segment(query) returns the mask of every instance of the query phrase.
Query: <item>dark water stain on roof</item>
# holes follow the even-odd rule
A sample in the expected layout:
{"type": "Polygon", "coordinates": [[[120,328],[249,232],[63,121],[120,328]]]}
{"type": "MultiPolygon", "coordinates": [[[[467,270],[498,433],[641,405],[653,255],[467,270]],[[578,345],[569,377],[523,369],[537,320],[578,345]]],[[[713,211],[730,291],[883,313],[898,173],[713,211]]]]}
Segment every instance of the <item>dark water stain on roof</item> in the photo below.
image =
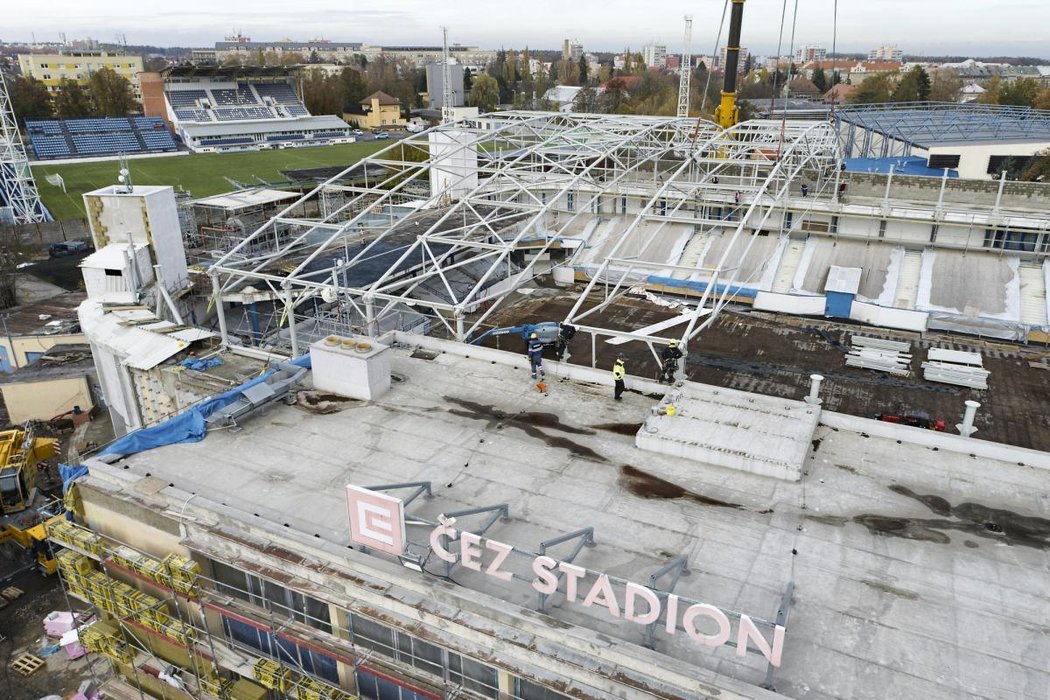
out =
{"type": "MultiPolygon", "coordinates": [[[[630,465],[624,465],[619,468],[621,474],[620,483],[626,490],[639,497],[649,499],[677,499],[688,500],[701,505],[742,510],[751,510],[740,504],[717,499],[688,490],[681,486],[668,481],[630,465]]],[[[763,514],[771,514],[772,510],[758,511],[763,514]]]]}
{"type": "Polygon", "coordinates": [[[896,485],[890,487],[891,491],[921,503],[933,513],[943,517],[936,519],[894,517],[872,514],[854,516],[853,521],[865,526],[874,534],[927,541],[943,544],[949,543],[950,539],[945,531],[955,531],[987,539],[993,539],[1012,545],[1044,550],[1050,550],[1050,520],[1018,513],[973,502],[965,502],[955,506],[941,496],[916,493],[904,486],[896,485]]]}

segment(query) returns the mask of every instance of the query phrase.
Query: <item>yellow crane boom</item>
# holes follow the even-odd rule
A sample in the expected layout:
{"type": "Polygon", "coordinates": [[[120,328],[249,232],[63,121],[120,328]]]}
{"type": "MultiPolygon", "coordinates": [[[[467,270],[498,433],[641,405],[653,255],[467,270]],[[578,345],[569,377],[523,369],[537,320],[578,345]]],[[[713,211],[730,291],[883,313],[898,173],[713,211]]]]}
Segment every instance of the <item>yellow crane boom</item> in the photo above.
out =
{"type": "Polygon", "coordinates": [[[739,68],[740,45],[743,11],[745,0],[732,0],[732,6],[730,20],[730,29],[726,49],[726,59],[724,69],[724,82],[721,94],[721,101],[715,112],[715,121],[722,129],[728,129],[736,125],[739,121],[739,109],[736,104],[737,96],[737,76],[739,68]]]}

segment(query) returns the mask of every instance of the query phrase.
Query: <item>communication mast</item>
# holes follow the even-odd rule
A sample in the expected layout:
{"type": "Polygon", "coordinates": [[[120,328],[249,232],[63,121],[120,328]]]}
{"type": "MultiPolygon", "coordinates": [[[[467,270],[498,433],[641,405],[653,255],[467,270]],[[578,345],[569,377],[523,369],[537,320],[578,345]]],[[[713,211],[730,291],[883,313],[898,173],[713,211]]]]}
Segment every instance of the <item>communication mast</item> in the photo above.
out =
{"type": "Polygon", "coordinates": [[[688,116],[690,91],[691,71],[691,45],[692,23],[692,15],[685,15],[684,48],[680,68],[680,81],[677,112],[677,117],[682,118],[688,116]]]}
{"type": "Polygon", "coordinates": [[[20,137],[15,116],[8,95],[7,87],[2,72],[0,72],[0,209],[10,207],[13,217],[14,223],[37,223],[51,220],[41,201],[20,137]]]}
{"type": "Polygon", "coordinates": [[[449,124],[455,122],[455,112],[453,100],[453,93],[451,81],[451,75],[450,56],[448,46],[448,27],[442,27],[443,35],[442,82],[442,124],[449,124]]]}

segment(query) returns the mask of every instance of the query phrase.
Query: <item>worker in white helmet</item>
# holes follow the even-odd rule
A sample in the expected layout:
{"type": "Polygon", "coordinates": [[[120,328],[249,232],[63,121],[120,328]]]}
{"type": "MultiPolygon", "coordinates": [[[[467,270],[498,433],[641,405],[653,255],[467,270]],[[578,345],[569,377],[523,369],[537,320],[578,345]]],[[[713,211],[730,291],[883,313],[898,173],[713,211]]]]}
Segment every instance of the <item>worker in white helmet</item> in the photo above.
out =
{"type": "Polygon", "coordinates": [[[677,341],[672,339],[661,353],[662,365],[660,380],[661,382],[674,383],[675,374],[678,368],[678,361],[683,357],[683,353],[678,347],[677,341]]]}

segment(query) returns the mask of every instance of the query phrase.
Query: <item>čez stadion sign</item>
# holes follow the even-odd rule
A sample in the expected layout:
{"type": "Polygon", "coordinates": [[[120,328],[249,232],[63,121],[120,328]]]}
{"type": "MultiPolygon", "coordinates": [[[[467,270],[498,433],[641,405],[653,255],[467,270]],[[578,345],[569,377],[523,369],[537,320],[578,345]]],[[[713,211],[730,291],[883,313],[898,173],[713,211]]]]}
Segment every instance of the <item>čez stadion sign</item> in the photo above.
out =
{"type": "MultiPolygon", "coordinates": [[[[644,626],[656,623],[665,612],[663,627],[667,634],[674,635],[683,630],[693,642],[704,647],[721,647],[734,638],[730,615],[714,605],[684,601],[674,594],[667,594],[664,602],[651,588],[629,581],[615,584],[608,575],[546,556],[533,556],[530,564],[532,589],[543,595],[563,594],[569,603],[589,608],[602,607],[613,617],[644,626]]],[[[351,539],[356,544],[397,556],[404,554],[406,541],[404,511],[401,499],[348,484],[347,491],[351,539]]],[[[430,548],[437,557],[449,563],[459,562],[461,566],[509,582],[514,576],[506,567],[508,558],[515,551],[513,546],[454,528],[454,520],[442,517],[429,536],[430,548]],[[455,546],[446,548],[446,539],[455,546]]],[[[766,639],[750,616],[740,613],[735,638],[737,655],[744,656],[750,643],[774,667],[780,667],[785,631],[782,625],[773,625],[772,640],[766,639]]]]}

